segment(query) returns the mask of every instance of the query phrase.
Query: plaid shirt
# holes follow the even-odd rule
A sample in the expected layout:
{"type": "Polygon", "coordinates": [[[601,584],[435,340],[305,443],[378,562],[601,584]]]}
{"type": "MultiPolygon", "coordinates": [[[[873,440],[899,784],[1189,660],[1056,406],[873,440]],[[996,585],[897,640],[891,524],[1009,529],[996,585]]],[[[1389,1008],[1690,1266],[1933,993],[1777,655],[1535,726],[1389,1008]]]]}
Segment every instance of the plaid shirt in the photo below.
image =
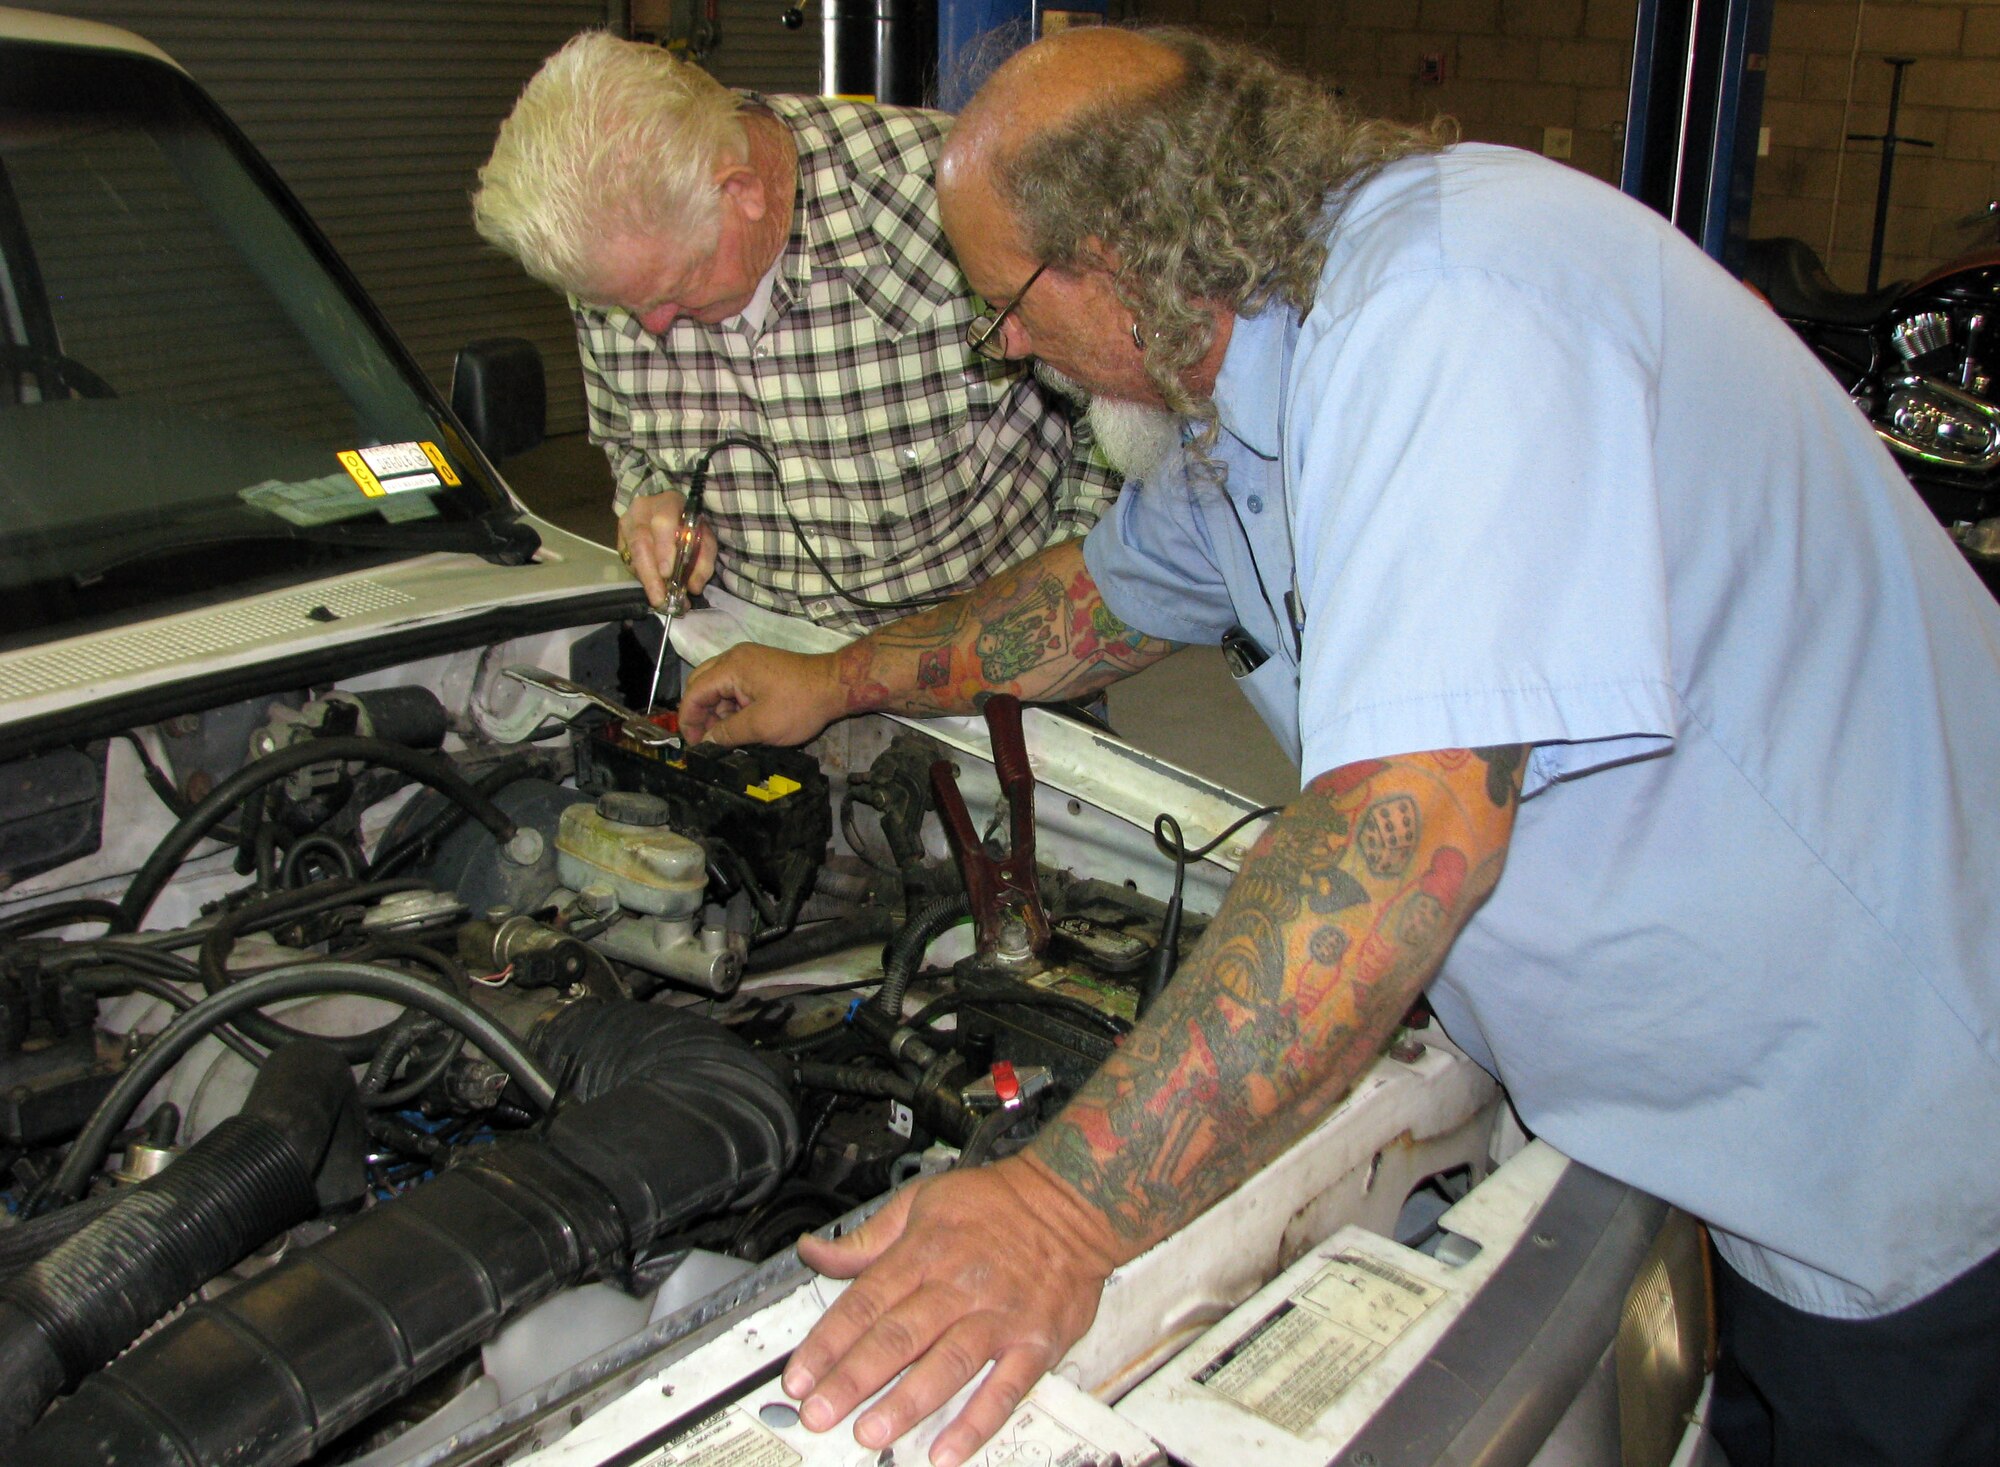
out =
{"type": "Polygon", "coordinates": [[[853,606],[814,567],[785,513],[787,506],[839,587],[873,602],[930,598],[973,586],[1051,543],[1083,535],[1116,495],[1119,479],[1090,455],[1064,404],[1019,367],[980,359],[965,346],[966,326],[981,308],[950,254],[938,217],[932,169],[950,118],[933,113],[784,96],[757,99],[791,128],[798,155],[799,189],[790,238],[780,258],[760,333],[678,319],[657,339],[624,310],[575,307],[592,437],[609,455],[621,515],[634,496],[682,486],[694,459],[724,433],[745,433],[771,449],[783,474],[741,447],[718,453],[710,467],[703,513],[720,540],[719,585],[747,600],[845,630],[861,630],[905,613],[853,606]]]}

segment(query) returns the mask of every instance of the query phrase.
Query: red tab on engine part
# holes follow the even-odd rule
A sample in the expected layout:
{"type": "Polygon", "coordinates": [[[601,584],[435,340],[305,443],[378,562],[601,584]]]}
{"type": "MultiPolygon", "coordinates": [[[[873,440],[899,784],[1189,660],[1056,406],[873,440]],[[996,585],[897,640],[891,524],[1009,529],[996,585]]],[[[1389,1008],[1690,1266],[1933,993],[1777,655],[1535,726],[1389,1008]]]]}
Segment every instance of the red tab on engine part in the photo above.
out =
{"type": "Polygon", "coordinates": [[[1012,1062],[998,1061],[992,1065],[991,1074],[994,1083],[996,1096],[1003,1106],[1011,1107],[1019,1103],[1021,1092],[1020,1083],[1012,1062]]]}

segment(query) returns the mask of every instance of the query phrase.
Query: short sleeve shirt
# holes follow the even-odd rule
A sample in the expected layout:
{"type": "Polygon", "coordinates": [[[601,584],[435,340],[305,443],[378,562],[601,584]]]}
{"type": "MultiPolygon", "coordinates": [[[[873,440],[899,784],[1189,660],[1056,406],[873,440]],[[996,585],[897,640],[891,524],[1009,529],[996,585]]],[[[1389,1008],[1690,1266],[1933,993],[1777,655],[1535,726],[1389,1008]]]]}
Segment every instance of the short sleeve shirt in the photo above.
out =
{"type": "Polygon", "coordinates": [[[1778,1297],[1824,1315],[1876,1315],[1915,1301],[2000,1247],[2000,801],[2000,614],[1849,401],[1777,318],[1653,214],[1575,172],[1511,150],[1469,145],[1397,162],[1337,202],[1330,255],[1312,311],[1238,319],[1217,386],[1223,485],[1177,468],[1127,492],[1085,546],[1110,609],[1150,634],[1210,642],[1237,625],[1271,653],[1246,688],[1312,776],[1357,760],[1443,748],[1532,745],[1522,804],[1502,881],[1452,950],[1431,994],[1451,1036],[1500,1075],[1529,1126],[1568,1153],[1703,1216],[1732,1264],[1778,1297]]]}

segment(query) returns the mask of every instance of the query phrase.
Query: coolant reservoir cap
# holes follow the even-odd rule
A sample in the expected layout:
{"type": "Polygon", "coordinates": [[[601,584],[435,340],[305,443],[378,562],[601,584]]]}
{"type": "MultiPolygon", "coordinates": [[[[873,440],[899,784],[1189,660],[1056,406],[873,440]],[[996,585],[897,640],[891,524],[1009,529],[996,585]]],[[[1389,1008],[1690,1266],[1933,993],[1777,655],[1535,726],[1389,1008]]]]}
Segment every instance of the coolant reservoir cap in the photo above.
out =
{"type": "Polygon", "coordinates": [[[599,796],[595,807],[598,815],[606,821],[638,827],[659,827],[668,824],[670,813],[667,802],[657,796],[637,791],[607,791],[599,796]]]}

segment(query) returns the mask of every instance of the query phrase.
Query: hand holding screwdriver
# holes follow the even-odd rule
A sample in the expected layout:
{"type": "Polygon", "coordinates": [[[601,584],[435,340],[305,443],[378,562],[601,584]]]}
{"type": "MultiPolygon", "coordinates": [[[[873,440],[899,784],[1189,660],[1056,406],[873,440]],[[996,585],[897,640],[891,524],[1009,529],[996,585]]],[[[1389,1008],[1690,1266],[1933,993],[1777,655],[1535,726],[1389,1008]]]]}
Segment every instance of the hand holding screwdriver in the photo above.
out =
{"type": "Polygon", "coordinates": [[[713,574],[718,548],[714,534],[701,519],[698,499],[689,515],[681,492],[670,490],[635,498],[617,528],[619,552],[640,582],[650,605],[674,615],[685,609],[685,597],[702,591],[713,574]],[[678,555],[681,570],[675,572],[678,555]]]}

